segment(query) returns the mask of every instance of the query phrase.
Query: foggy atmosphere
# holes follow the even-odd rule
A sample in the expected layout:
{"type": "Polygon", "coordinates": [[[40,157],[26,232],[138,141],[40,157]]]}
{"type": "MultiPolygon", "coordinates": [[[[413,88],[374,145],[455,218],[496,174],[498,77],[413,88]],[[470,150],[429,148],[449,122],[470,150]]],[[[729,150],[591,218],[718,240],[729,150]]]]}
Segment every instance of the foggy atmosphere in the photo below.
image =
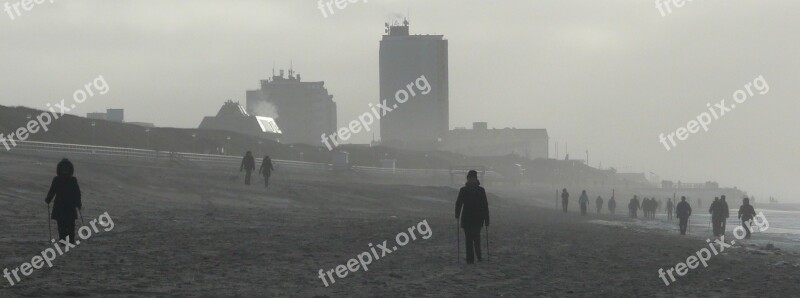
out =
{"type": "Polygon", "coordinates": [[[0,226],[0,297],[785,297],[800,292],[800,201],[794,183],[800,176],[800,140],[796,137],[800,68],[800,1],[649,0],[645,1],[526,0],[493,2],[470,0],[245,0],[228,2],[204,0],[0,0],[0,226]]]}

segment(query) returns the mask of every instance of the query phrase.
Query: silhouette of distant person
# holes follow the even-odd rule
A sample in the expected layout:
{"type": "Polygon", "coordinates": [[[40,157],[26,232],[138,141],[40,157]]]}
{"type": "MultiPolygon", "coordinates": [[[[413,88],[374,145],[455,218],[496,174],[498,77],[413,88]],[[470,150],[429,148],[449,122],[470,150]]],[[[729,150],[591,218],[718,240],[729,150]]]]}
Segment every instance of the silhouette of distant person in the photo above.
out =
{"type": "Polygon", "coordinates": [[[666,211],[668,218],[669,222],[670,220],[671,222],[673,215],[674,204],[670,198],[668,198],[668,200],[666,204],[666,211]]]}
{"type": "Polygon", "coordinates": [[[723,205],[719,199],[719,197],[715,197],[714,201],[711,204],[709,208],[709,212],[712,218],[712,229],[714,237],[718,237],[724,234],[723,225],[724,218],[722,210],[723,205]]]}
{"type": "Polygon", "coordinates": [[[601,213],[601,211],[604,201],[602,197],[600,196],[598,196],[596,200],[596,203],[597,213],[601,213]]]}
{"type": "Polygon", "coordinates": [[[258,173],[264,177],[265,185],[265,187],[268,187],[269,181],[272,171],[274,171],[274,168],[270,157],[267,154],[262,161],[262,163],[258,173]]]}
{"type": "Polygon", "coordinates": [[[250,185],[251,177],[252,172],[255,170],[255,160],[252,154],[252,152],[248,151],[244,157],[241,164],[240,171],[241,173],[243,170],[246,172],[245,181],[245,185],[250,185]]]}
{"type": "Polygon", "coordinates": [[[642,200],[641,205],[641,209],[643,212],[644,218],[648,218],[649,216],[650,206],[650,202],[648,198],[644,197],[642,200]]]}
{"type": "Polygon", "coordinates": [[[566,213],[568,212],[569,194],[566,188],[564,188],[561,195],[562,201],[563,212],[566,213]]]}
{"type": "Polygon", "coordinates": [[[588,195],[587,195],[585,190],[583,190],[578,202],[580,206],[581,211],[581,215],[586,215],[587,209],[589,202],[588,195]]]}
{"type": "Polygon", "coordinates": [[[657,207],[657,202],[655,198],[650,198],[649,201],[648,212],[649,210],[649,217],[651,218],[655,218],[655,214],[658,206],[657,207]]]}
{"type": "Polygon", "coordinates": [[[679,226],[681,235],[685,235],[687,229],[689,217],[691,216],[692,210],[688,202],[686,202],[686,196],[681,196],[681,202],[678,203],[676,209],[676,215],[679,220],[679,226]]]}
{"type": "Polygon", "coordinates": [[[75,221],[78,217],[77,209],[82,209],[81,196],[81,192],[77,180],[74,176],[74,166],[68,159],[64,159],[57,164],[57,176],[53,178],[49,191],[45,200],[47,204],[53,203],[51,218],[57,221],[58,231],[60,240],[67,240],[74,245],[75,241],[75,221]]]}
{"type": "Polygon", "coordinates": [[[629,213],[630,217],[635,218],[639,217],[638,216],[637,214],[639,209],[641,209],[641,205],[636,195],[631,200],[628,206],[629,208],[629,213]]]}
{"type": "Polygon", "coordinates": [[[748,222],[754,219],[756,215],[754,208],[750,203],[750,198],[743,198],[743,204],[740,208],[738,213],[738,217],[741,221],[741,226],[745,229],[746,233],[745,239],[751,239],[751,232],[749,228],[748,222]]]}
{"type": "Polygon", "coordinates": [[[720,204],[719,208],[722,215],[721,224],[721,230],[723,235],[726,230],[727,222],[728,217],[729,218],[730,214],[730,210],[729,206],[726,201],[726,196],[722,195],[720,200],[720,204]]]}
{"type": "Polygon", "coordinates": [[[464,230],[466,242],[466,260],[468,264],[473,264],[476,256],[479,263],[482,261],[480,235],[483,225],[489,227],[489,212],[487,196],[484,188],[480,186],[476,171],[470,170],[467,175],[467,181],[465,186],[460,189],[455,208],[455,217],[460,220],[460,225],[464,230]]]}
{"type": "Polygon", "coordinates": [[[609,199],[608,203],[608,207],[610,214],[614,215],[615,214],[616,204],[615,198],[613,196],[609,199]]]}

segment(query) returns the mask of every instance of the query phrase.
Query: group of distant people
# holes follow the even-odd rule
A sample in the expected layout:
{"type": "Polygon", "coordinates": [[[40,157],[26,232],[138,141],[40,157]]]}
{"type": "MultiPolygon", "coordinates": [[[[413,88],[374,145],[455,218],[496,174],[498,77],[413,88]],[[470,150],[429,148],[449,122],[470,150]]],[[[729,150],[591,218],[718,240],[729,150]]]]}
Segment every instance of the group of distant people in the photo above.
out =
{"type": "MultiPolygon", "coordinates": [[[[241,163],[240,172],[245,171],[245,185],[250,185],[252,173],[255,169],[256,163],[251,151],[247,151],[241,163]]],[[[269,155],[268,155],[263,158],[261,166],[259,169],[258,174],[264,177],[265,188],[269,186],[269,180],[272,173],[275,170],[269,155]]]]}
{"type": "MultiPolygon", "coordinates": [[[[589,200],[588,195],[584,189],[578,201],[582,215],[586,215],[588,210],[589,200]]],[[[562,191],[561,195],[563,212],[566,213],[568,212],[569,199],[570,195],[565,187],[562,191]]],[[[597,213],[601,213],[604,203],[604,199],[599,195],[595,200],[596,207],[597,213]]],[[[612,196],[608,202],[608,209],[610,214],[615,214],[616,204],[615,198],[612,196]]]]}
{"type": "MultiPolygon", "coordinates": [[[[630,201],[628,206],[629,208],[629,217],[634,218],[638,218],[638,210],[642,210],[645,218],[649,218],[654,219],[656,215],[657,211],[661,209],[661,201],[654,198],[649,198],[645,197],[640,203],[638,196],[634,196],[630,201]]],[[[671,204],[671,200],[669,198],[667,205],[671,204]]],[[[670,217],[671,219],[671,212],[668,212],[670,217]]]]}
{"type": "MultiPolygon", "coordinates": [[[[712,230],[714,237],[723,237],[725,233],[727,220],[730,216],[729,206],[726,200],[726,196],[722,195],[721,197],[716,197],[710,206],[709,211],[711,215],[712,230]]],[[[750,199],[745,196],[738,212],[738,217],[741,221],[742,226],[746,232],[745,239],[750,239],[751,235],[751,231],[748,223],[756,217],[754,206],[750,204],[750,199]]],[[[681,202],[677,205],[676,214],[680,221],[679,226],[682,235],[685,235],[689,219],[692,210],[685,197],[681,197],[681,202]]],[[[700,201],[698,198],[698,205],[700,205],[700,201]]]]}
{"type": "MultiPolygon", "coordinates": [[[[727,220],[730,212],[725,195],[714,199],[709,209],[712,219],[712,229],[715,237],[721,237],[725,234],[727,220]]],[[[687,230],[689,217],[692,215],[692,209],[685,196],[682,196],[680,202],[676,204],[669,197],[664,207],[668,220],[672,221],[673,215],[678,218],[680,233],[685,236],[687,230]]],[[[654,219],[656,214],[661,208],[661,201],[654,198],[649,198],[645,197],[641,202],[636,194],[630,201],[628,205],[630,218],[638,218],[638,211],[642,210],[645,218],[654,219]]],[[[746,232],[745,238],[750,239],[751,232],[747,223],[755,218],[756,213],[748,198],[744,198],[743,203],[739,210],[738,218],[742,220],[742,225],[746,232]]],[[[583,190],[578,200],[580,207],[581,215],[586,215],[589,202],[588,196],[585,189],[583,190]]],[[[567,189],[563,189],[561,195],[563,212],[568,213],[569,198],[570,196],[567,189]]],[[[615,213],[616,203],[613,195],[608,202],[609,213],[613,215],[615,213]]],[[[597,213],[601,213],[602,208],[604,201],[602,197],[598,196],[595,201],[597,213]]],[[[702,206],[702,201],[698,199],[698,206],[702,206]]]]}

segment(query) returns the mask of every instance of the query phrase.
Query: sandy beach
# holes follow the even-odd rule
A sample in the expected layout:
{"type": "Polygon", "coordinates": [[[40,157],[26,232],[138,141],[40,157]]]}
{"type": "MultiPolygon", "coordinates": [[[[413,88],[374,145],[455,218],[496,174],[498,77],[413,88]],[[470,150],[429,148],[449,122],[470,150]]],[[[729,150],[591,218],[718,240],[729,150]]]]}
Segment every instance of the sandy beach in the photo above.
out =
{"type": "MultiPolygon", "coordinates": [[[[49,297],[90,296],[107,297],[160,296],[207,297],[494,297],[724,297],[777,297],[800,290],[797,255],[792,248],[776,244],[779,250],[764,250],[763,239],[740,244],[709,260],[707,268],[694,269],[668,287],[658,276],[658,269],[671,267],[707,245],[703,234],[680,236],[674,231],[654,229],[623,218],[604,215],[579,216],[575,211],[565,214],[537,206],[550,199],[489,195],[492,214],[490,260],[470,267],[456,257],[456,224],[453,213],[457,188],[369,184],[353,182],[321,182],[287,179],[277,172],[268,191],[259,182],[247,188],[233,171],[217,173],[86,161],[76,163],[77,175],[83,191],[83,216],[88,220],[108,211],[115,224],[113,231],[102,231],[53,262],[55,267],[36,270],[13,287],[4,279],[0,286],[0,297],[49,297]],[[329,270],[369,249],[369,243],[394,242],[395,235],[424,220],[429,223],[433,236],[427,239],[418,238],[369,265],[369,270],[354,272],[326,287],[318,276],[319,269],[329,270]]],[[[6,174],[0,176],[0,224],[7,233],[0,239],[1,267],[13,269],[49,247],[44,199],[56,160],[3,154],[0,163],[6,174]]]]}

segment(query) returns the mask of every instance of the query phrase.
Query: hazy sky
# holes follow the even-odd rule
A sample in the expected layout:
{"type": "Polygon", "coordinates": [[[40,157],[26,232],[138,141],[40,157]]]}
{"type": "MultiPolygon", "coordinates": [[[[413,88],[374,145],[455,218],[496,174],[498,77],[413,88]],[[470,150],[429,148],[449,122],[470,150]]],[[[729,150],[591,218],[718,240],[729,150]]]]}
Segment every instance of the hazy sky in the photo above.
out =
{"type": "MultiPolygon", "coordinates": [[[[457,0],[359,1],[324,18],[315,1],[283,0],[241,1],[62,0],[40,4],[13,20],[5,13],[0,14],[0,104],[45,108],[101,74],[112,88],[106,96],[89,99],[72,112],[79,115],[112,107],[126,109],[126,120],[152,122],[160,126],[197,127],[204,116],[214,114],[227,98],[244,102],[245,90],[257,88],[259,80],[269,77],[273,62],[286,69],[291,59],[305,81],[325,81],[337,104],[340,127],[368,110],[367,104],[378,100],[378,42],[391,15],[410,12],[411,31],[417,34],[444,34],[449,41],[451,127],[468,126],[474,121],[488,121],[490,127],[547,128],[553,144],[559,142],[563,159],[564,142],[568,142],[572,158],[583,158],[588,148],[592,165],[614,166],[623,171],[651,171],[666,179],[699,182],[715,179],[725,186],[738,186],[763,199],[772,194],[784,200],[799,199],[792,185],[800,170],[800,142],[797,138],[800,59],[800,2],[795,0],[746,1],[693,1],[663,17],[652,1],[520,0],[492,1],[457,0]],[[658,141],[658,134],[672,132],[707,110],[706,105],[727,98],[761,74],[770,86],[769,94],[755,96],[710,125],[710,131],[694,134],[669,152],[658,141]]],[[[362,133],[354,141],[367,142],[372,136],[362,133]]]]}

